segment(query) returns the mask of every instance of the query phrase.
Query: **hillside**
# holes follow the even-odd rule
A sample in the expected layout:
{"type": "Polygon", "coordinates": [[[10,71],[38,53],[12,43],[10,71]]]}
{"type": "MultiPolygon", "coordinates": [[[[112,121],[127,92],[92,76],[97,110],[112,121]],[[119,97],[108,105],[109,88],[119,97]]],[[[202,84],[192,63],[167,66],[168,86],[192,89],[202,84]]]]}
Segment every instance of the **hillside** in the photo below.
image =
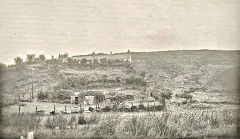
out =
{"type": "Polygon", "coordinates": [[[10,68],[2,74],[3,88],[3,92],[4,104],[13,104],[18,96],[22,97],[29,98],[33,82],[34,97],[40,92],[50,95],[52,100],[65,99],[69,97],[73,92],[81,90],[97,89],[98,90],[108,89],[137,90],[141,92],[143,86],[144,88],[143,74],[147,76],[148,86],[157,86],[157,88],[161,88],[168,89],[172,92],[190,92],[211,92],[211,90],[215,90],[220,91],[227,90],[226,93],[236,90],[239,79],[239,67],[240,51],[222,51],[198,50],[193,51],[188,50],[184,51],[172,51],[150,52],[133,52],[132,55],[133,62],[129,65],[114,67],[104,66],[96,67],[88,69],[63,63],[47,64],[45,62],[36,64],[26,64],[20,68],[16,66],[10,68]]]}
{"type": "Polygon", "coordinates": [[[240,64],[239,60],[240,56],[240,52],[239,50],[233,51],[213,50],[176,50],[174,51],[168,51],[148,52],[134,52],[133,51],[132,56],[134,60],[144,60],[149,62],[154,61],[159,61],[157,62],[166,61],[164,62],[172,61],[180,64],[187,65],[195,64],[202,65],[226,65],[230,66],[231,65],[235,66],[240,64]]]}
{"type": "Polygon", "coordinates": [[[230,68],[226,70],[215,75],[208,83],[208,89],[211,90],[236,90],[240,89],[239,87],[240,75],[240,68],[239,66],[237,67],[230,68]]]}

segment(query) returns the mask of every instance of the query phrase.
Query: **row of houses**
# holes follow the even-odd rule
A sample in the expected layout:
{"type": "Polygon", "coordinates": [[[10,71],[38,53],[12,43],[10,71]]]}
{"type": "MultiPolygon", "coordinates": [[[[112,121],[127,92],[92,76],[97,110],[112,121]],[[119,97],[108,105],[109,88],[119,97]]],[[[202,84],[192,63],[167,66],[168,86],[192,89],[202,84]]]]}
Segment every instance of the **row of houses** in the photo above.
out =
{"type": "Polygon", "coordinates": [[[92,54],[84,55],[78,55],[70,57],[66,57],[59,55],[59,60],[63,61],[61,62],[67,62],[69,58],[70,59],[74,61],[78,61],[80,63],[89,64],[100,63],[104,63],[118,61],[123,61],[132,62],[132,58],[131,53],[129,50],[125,53],[114,53],[110,52],[109,54],[103,53],[99,53],[95,54],[94,51],[92,54]]]}

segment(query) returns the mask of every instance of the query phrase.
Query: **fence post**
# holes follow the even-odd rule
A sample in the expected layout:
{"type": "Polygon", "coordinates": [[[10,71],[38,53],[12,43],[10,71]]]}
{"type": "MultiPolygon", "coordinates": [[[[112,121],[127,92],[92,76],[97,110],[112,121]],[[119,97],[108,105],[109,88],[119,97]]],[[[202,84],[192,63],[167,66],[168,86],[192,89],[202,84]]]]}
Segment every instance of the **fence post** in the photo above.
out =
{"type": "Polygon", "coordinates": [[[147,91],[147,106],[148,108],[147,108],[149,112],[149,94],[147,91]]]}
{"type": "Polygon", "coordinates": [[[19,93],[18,96],[19,102],[21,99],[19,93]]]}
{"type": "Polygon", "coordinates": [[[149,112],[149,102],[148,101],[147,106],[148,108],[147,108],[149,112]]]}
{"type": "Polygon", "coordinates": [[[32,102],[31,97],[32,99],[31,95],[31,91],[29,94],[30,94],[30,102],[32,102]]]}
{"type": "Polygon", "coordinates": [[[67,109],[65,104],[65,112],[67,112],[67,109]]]}
{"type": "Polygon", "coordinates": [[[82,112],[81,103],[79,103],[80,109],[80,114],[82,112]]]}
{"type": "Polygon", "coordinates": [[[155,104],[155,100],[154,103],[154,111],[156,111],[155,104]]]}
{"type": "Polygon", "coordinates": [[[19,106],[19,115],[20,113],[20,104],[19,106]]]}
{"type": "Polygon", "coordinates": [[[37,111],[37,105],[36,107],[36,113],[37,111]]]}
{"type": "Polygon", "coordinates": [[[54,106],[54,115],[55,113],[55,104],[54,106]]]}

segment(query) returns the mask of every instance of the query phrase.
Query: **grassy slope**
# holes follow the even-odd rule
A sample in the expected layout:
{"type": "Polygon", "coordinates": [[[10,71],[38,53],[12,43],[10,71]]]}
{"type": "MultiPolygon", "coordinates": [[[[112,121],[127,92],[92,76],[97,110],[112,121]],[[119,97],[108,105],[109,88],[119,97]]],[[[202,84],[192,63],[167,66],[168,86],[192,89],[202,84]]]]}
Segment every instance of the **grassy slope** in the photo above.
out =
{"type": "Polygon", "coordinates": [[[59,80],[58,78],[54,76],[54,71],[53,71],[46,69],[37,69],[32,72],[31,68],[32,70],[33,65],[26,65],[25,67],[17,68],[19,69],[13,68],[6,72],[2,74],[3,86],[3,92],[2,94],[4,98],[4,103],[13,103],[14,99],[18,97],[18,94],[24,95],[25,98],[29,98],[29,94],[31,91],[32,80],[33,78],[34,92],[36,92],[40,90],[46,90],[54,84],[59,80]]]}
{"type": "MultiPolygon", "coordinates": [[[[110,80],[118,78],[122,79],[130,77],[133,74],[126,74],[125,69],[123,68],[102,68],[98,69],[82,70],[71,68],[67,66],[61,65],[50,65],[48,68],[44,67],[44,63],[38,64],[26,65],[20,69],[15,67],[11,69],[4,73],[3,72],[2,81],[4,82],[3,87],[3,92],[2,94],[4,98],[4,104],[10,104],[14,103],[15,99],[18,98],[18,94],[21,94],[21,98],[24,93],[25,99],[29,98],[31,90],[32,80],[33,78],[34,92],[35,97],[39,91],[48,92],[54,92],[51,90],[70,90],[71,93],[78,90],[87,89],[80,86],[80,85],[84,78],[92,89],[97,89],[102,88],[102,82],[98,81],[100,79],[106,78],[110,80]],[[34,67],[34,71],[32,71],[32,67],[34,67]]],[[[116,83],[112,85],[118,87],[116,83]]],[[[112,84],[109,83],[104,86],[112,84]]],[[[57,94],[52,94],[55,95],[57,94]]]]}
{"type": "MultiPolygon", "coordinates": [[[[229,88],[228,90],[235,88],[232,83],[239,81],[235,78],[235,73],[239,73],[239,69],[229,70],[239,65],[240,53],[239,51],[221,51],[198,50],[194,51],[180,51],[146,52],[136,52],[132,53],[133,63],[137,74],[141,74],[139,72],[146,71],[154,76],[148,80],[156,81],[157,85],[161,86],[165,88],[169,88],[173,91],[177,88],[190,88],[198,86],[205,86],[207,89],[219,86],[224,86],[224,88],[218,88],[218,90],[222,90],[225,88],[229,88]],[[135,62],[139,59],[142,62],[135,62]]],[[[122,69],[108,69],[110,68],[93,70],[78,70],[61,66],[52,66],[49,68],[40,68],[44,65],[38,65],[29,65],[24,68],[15,70],[13,69],[3,74],[2,82],[4,82],[3,87],[5,102],[10,103],[14,97],[15,99],[19,92],[24,92],[26,97],[28,97],[31,90],[31,83],[32,73],[31,68],[35,66],[34,77],[34,91],[35,93],[41,90],[45,91],[57,86],[67,78],[70,77],[76,77],[78,78],[83,76],[97,79],[103,75],[107,75],[110,77],[114,77],[118,76],[122,78],[131,76],[122,69]]]]}
{"type": "Polygon", "coordinates": [[[165,52],[139,53],[133,53],[135,59],[146,60],[146,62],[140,64],[136,64],[137,69],[149,71],[153,75],[152,81],[156,81],[158,85],[164,88],[169,88],[175,93],[183,92],[184,90],[195,89],[195,93],[192,94],[194,100],[199,100],[199,102],[209,102],[217,104],[225,103],[226,104],[235,103],[235,104],[239,102],[239,97],[237,93],[239,89],[239,79],[240,51],[217,51],[201,50],[191,51],[186,50],[182,51],[169,51],[165,52]]]}
{"type": "Polygon", "coordinates": [[[208,86],[209,84],[209,88],[217,90],[237,90],[238,88],[240,76],[240,67],[232,67],[234,68],[230,68],[216,75],[211,79],[213,80],[210,80],[208,86]]]}

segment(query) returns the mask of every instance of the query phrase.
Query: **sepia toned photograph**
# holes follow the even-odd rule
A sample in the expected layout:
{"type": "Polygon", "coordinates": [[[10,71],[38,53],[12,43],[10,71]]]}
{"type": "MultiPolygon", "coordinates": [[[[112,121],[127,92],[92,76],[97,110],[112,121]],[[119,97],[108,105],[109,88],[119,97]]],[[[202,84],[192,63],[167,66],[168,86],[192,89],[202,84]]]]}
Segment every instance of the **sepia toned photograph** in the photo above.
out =
{"type": "Polygon", "coordinates": [[[240,138],[240,4],[240,0],[102,0],[0,0],[0,134],[0,138],[27,139],[67,138],[94,139],[143,139],[212,138],[240,138]]]}

